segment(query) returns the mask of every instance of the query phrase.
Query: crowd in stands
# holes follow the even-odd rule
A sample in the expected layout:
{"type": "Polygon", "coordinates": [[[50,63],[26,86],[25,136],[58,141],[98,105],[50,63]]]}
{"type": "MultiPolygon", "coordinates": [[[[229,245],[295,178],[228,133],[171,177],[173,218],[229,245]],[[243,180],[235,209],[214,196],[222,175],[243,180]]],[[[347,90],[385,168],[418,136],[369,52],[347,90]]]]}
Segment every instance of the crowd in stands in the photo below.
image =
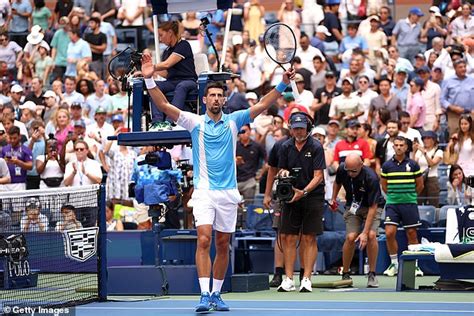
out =
{"type": "MultiPolygon", "coordinates": [[[[235,0],[223,69],[241,75],[228,81],[226,112],[248,108],[282,80],[283,70],[265,54],[263,34],[269,24],[278,20],[291,26],[297,37],[298,46],[294,62],[299,98],[295,99],[291,92],[284,93],[274,106],[241,131],[237,161],[237,175],[242,195],[251,205],[259,181],[262,194],[267,166],[264,162],[274,143],[289,134],[287,127],[289,115],[302,110],[315,120],[314,136],[323,141],[326,157],[326,198],[330,198],[336,169],[350,152],[359,152],[365,163],[380,174],[380,166],[393,156],[393,140],[400,135],[410,140],[410,155],[424,171],[425,189],[418,202],[438,207],[444,204],[472,204],[474,197],[465,179],[474,175],[474,21],[471,4],[451,1],[446,5],[432,5],[426,13],[416,7],[409,9],[407,16],[395,20],[386,0],[354,1],[350,0],[302,1],[285,0],[276,14],[269,14],[259,0],[235,0]],[[441,168],[449,176],[439,177],[441,168]]],[[[125,131],[128,126],[127,92],[108,73],[106,64],[118,51],[117,31],[121,29],[135,29],[139,51],[150,47],[152,39],[151,6],[144,1],[116,0],[59,0],[52,6],[46,6],[44,0],[11,0],[0,3],[0,191],[18,190],[107,183],[107,201],[133,206],[128,187],[137,157],[151,149],[120,146],[106,138],[125,131]]],[[[225,20],[228,13],[219,10],[214,12],[190,12],[180,15],[160,16],[160,23],[171,21],[160,29],[161,50],[164,58],[156,67],[157,74],[169,79],[158,84],[171,90],[181,87],[185,93],[196,76],[192,57],[200,53],[206,54],[210,70],[218,70],[216,53],[203,33],[200,19],[206,15],[210,18],[209,30],[220,57],[223,45],[225,20]]],[[[171,152],[175,161],[189,157],[189,149],[178,145],[171,152]]],[[[108,217],[108,225],[115,229],[124,227],[121,222],[108,217]]],[[[71,223],[59,227],[79,226],[72,217],[71,223]]],[[[192,221],[184,220],[184,227],[190,228],[192,221]]],[[[153,116],[163,120],[159,112],[153,111],[153,116]]],[[[183,103],[181,92],[176,102],[183,103]]]]}

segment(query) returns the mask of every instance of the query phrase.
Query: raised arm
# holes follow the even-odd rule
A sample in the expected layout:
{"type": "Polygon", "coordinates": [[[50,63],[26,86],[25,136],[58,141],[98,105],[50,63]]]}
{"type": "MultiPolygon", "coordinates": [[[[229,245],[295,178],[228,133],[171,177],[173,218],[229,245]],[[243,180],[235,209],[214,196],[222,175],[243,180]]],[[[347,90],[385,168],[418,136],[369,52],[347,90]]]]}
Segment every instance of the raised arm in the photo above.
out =
{"type": "Polygon", "coordinates": [[[145,83],[148,90],[148,92],[154,103],[161,112],[163,112],[170,118],[174,121],[178,120],[181,110],[170,103],[168,101],[163,93],[159,89],[154,81],[152,77],[154,72],[154,66],[152,62],[151,54],[143,54],[142,61],[142,73],[145,79],[145,83]]]}
{"type": "Polygon", "coordinates": [[[291,68],[284,73],[282,82],[279,84],[267,94],[256,104],[250,108],[250,115],[252,119],[253,119],[271,106],[280,96],[284,91],[289,84],[290,83],[290,79],[294,79],[295,73],[295,69],[291,68]]]}

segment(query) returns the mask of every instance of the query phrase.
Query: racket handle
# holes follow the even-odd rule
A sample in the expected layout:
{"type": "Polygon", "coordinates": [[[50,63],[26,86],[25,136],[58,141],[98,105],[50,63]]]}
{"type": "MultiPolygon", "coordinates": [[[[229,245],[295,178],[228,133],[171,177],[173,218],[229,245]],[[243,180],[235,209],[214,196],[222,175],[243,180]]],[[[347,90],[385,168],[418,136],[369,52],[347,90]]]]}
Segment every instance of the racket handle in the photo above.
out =
{"type": "Polygon", "coordinates": [[[292,90],[292,93],[294,97],[295,101],[297,101],[300,97],[295,80],[291,80],[290,82],[292,90]]]}

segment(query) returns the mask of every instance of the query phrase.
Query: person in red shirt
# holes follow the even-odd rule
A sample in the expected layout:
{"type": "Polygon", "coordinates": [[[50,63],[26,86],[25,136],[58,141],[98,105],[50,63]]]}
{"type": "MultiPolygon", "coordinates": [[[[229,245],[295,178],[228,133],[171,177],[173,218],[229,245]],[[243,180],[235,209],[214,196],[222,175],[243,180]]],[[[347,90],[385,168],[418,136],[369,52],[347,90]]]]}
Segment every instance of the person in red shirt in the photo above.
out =
{"type": "Polygon", "coordinates": [[[352,120],[347,123],[346,135],[345,139],[341,140],[335,145],[333,166],[336,170],[338,168],[340,163],[344,161],[347,156],[352,153],[356,153],[362,157],[365,166],[370,166],[370,160],[372,157],[372,153],[369,145],[366,140],[357,137],[357,133],[360,123],[356,120],[352,120]]]}

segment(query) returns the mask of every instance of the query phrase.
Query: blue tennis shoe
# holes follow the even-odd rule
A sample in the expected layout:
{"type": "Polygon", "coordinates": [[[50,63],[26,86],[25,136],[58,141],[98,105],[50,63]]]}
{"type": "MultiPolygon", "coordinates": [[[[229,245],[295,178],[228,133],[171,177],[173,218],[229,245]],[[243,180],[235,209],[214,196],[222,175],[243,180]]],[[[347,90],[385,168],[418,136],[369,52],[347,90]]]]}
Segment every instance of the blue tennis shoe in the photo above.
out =
{"type": "Polygon", "coordinates": [[[198,305],[196,306],[195,311],[195,312],[200,313],[205,313],[211,311],[212,307],[211,301],[211,297],[209,293],[207,292],[203,292],[205,293],[201,293],[200,301],[198,305]]]}
{"type": "Polygon", "coordinates": [[[211,305],[212,305],[214,310],[217,311],[229,311],[230,309],[228,305],[223,301],[221,297],[220,292],[213,292],[210,298],[211,305]]]}

